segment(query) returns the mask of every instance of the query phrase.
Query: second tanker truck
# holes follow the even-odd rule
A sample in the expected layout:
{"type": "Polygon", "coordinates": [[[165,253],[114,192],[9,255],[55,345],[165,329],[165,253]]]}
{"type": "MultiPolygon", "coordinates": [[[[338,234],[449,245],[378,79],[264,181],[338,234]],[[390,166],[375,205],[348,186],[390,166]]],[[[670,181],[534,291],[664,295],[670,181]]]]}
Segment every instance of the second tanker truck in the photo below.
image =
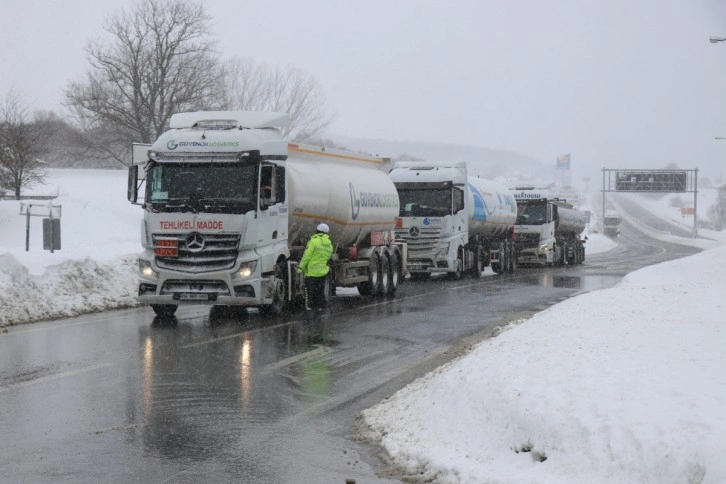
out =
{"type": "Polygon", "coordinates": [[[382,168],[388,159],[286,142],[279,130],[290,122],[286,113],[216,111],[174,114],[170,119],[170,128],[151,145],[134,145],[135,160],[129,171],[128,199],[137,204],[139,189],[145,180],[141,234],[143,250],[138,260],[139,270],[138,301],[149,304],[159,316],[172,316],[180,304],[226,305],[256,307],[263,313],[281,313],[287,305],[302,298],[302,276],[295,270],[309,237],[320,222],[328,223],[334,248],[328,293],[334,292],[336,286],[355,287],[364,295],[390,295],[395,293],[407,267],[407,245],[396,241],[394,231],[400,203],[394,184],[382,168]]]}
{"type": "Polygon", "coordinates": [[[568,264],[581,264],[585,259],[585,240],[580,237],[586,227],[584,215],[565,201],[551,196],[548,191],[528,186],[514,188],[514,196],[517,202],[517,216],[515,228],[515,240],[519,263],[553,266],[568,264]]]}
{"type": "Polygon", "coordinates": [[[464,272],[480,278],[484,267],[490,265],[496,273],[514,272],[516,260],[513,238],[514,223],[516,218],[516,205],[512,193],[505,187],[493,181],[468,176],[466,162],[396,162],[389,174],[397,189],[400,202],[400,216],[396,231],[397,239],[406,242],[409,251],[408,270],[412,279],[426,279],[437,273],[444,274],[453,279],[459,279],[464,272]]]}

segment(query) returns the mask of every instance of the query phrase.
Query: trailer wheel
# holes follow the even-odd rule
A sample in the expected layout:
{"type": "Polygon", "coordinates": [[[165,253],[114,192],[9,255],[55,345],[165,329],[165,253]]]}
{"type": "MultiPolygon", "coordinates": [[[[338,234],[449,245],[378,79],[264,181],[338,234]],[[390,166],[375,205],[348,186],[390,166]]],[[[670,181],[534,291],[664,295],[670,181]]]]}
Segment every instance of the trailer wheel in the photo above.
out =
{"type": "Polygon", "coordinates": [[[373,252],[370,258],[368,274],[368,281],[357,284],[358,290],[361,295],[375,295],[379,285],[380,270],[379,263],[379,257],[377,253],[373,252]]]}
{"type": "Polygon", "coordinates": [[[152,304],[151,307],[155,314],[161,317],[170,317],[174,315],[177,309],[178,305],[164,304],[152,304]]]}
{"type": "Polygon", "coordinates": [[[473,266],[470,273],[473,278],[481,278],[482,272],[484,268],[483,257],[483,248],[478,244],[475,248],[473,258],[473,266]]]}
{"type": "Polygon", "coordinates": [[[515,273],[517,265],[517,259],[516,248],[512,241],[507,241],[509,249],[508,252],[509,257],[508,266],[508,272],[512,274],[515,273]]]}
{"type": "Polygon", "coordinates": [[[388,256],[386,252],[380,256],[379,263],[379,285],[377,289],[377,295],[384,296],[388,294],[389,288],[390,276],[389,274],[390,270],[390,266],[388,256]]]}
{"type": "Polygon", "coordinates": [[[388,287],[388,295],[393,296],[397,291],[399,283],[400,271],[398,254],[395,251],[390,253],[390,266],[389,275],[390,279],[388,287]]]}
{"type": "Polygon", "coordinates": [[[498,250],[498,261],[491,263],[492,270],[497,274],[501,274],[505,272],[506,268],[506,254],[504,242],[500,242],[498,250]]]}

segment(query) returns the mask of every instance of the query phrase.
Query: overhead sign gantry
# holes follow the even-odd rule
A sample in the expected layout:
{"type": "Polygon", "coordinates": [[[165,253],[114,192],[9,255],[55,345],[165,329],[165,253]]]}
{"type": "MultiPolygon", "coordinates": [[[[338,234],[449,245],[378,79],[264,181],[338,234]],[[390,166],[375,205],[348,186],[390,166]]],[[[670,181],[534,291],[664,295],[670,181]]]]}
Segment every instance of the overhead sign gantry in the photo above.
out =
{"type": "Polygon", "coordinates": [[[613,169],[603,168],[603,199],[602,208],[604,221],[605,211],[605,197],[607,192],[632,192],[642,193],[646,192],[679,193],[691,192],[694,194],[693,211],[694,216],[692,233],[695,238],[697,234],[697,183],[698,169],[657,170],[639,169],[613,169]]]}

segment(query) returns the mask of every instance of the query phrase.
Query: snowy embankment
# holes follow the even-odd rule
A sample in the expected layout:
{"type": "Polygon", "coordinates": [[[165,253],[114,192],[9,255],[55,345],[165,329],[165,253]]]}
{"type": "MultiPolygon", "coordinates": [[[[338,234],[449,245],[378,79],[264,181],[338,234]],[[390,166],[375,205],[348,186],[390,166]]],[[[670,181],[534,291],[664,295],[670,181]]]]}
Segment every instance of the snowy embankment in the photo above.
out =
{"type": "Polygon", "coordinates": [[[422,482],[461,483],[726,483],[723,438],[726,434],[726,309],[723,296],[726,292],[726,246],[721,245],[687,258],[648,267],[629,274],[615,287],[573,297],[515,325],[474,348],[469,354],[432,372],[361,415],[363,434],[383,447],[392,461],[422,482]]]}
{"type": "MultiPolygon", "coordinates": [[[[127,202],[125,196],[127,175],[126,171],[106,170],[66,170],[50,170],[46,186],[31,191],[32,195],[59,195],[51,204],[61,206],[61,249],[52,253],[43,249],[42,216],[30,217],[29,250],[26,251],[26,217],[20,215],[20,201],[0,200],[0,226],[2,233],[0,240],[0,327],[37,321],[73,316],[85,313],[135,306],[136,256],[140,249],[140,208],[127,202]]],[[[36,205],[35,211],[40,212],[50,203],[46,200],[22,201],[36,205]]]]}

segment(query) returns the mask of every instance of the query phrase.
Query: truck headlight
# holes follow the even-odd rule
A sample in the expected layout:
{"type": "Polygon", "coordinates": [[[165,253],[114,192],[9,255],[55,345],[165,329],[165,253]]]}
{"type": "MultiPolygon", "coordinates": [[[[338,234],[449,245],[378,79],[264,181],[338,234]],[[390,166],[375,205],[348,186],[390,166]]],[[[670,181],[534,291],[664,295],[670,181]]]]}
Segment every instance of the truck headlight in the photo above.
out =
{"type": "Polygon", "coordinates": [[[439,247],[437,255],[440,256],[445,256],[448,254],[450,247],[450,243],[448,243],[439,247]]]}
{"type": "Polygon", "coordinates": [[[140,273],[146,277],[157,277],[157,273],[153,269],[150,261],[142,259],[138,259],[138,265],[140,273]]]}
{"type": "Polygon", "coordinates": [[[257,261],[250,261],[241,263],[238,273],[239,277],[248,277],[255,273],[257,261]]]}

